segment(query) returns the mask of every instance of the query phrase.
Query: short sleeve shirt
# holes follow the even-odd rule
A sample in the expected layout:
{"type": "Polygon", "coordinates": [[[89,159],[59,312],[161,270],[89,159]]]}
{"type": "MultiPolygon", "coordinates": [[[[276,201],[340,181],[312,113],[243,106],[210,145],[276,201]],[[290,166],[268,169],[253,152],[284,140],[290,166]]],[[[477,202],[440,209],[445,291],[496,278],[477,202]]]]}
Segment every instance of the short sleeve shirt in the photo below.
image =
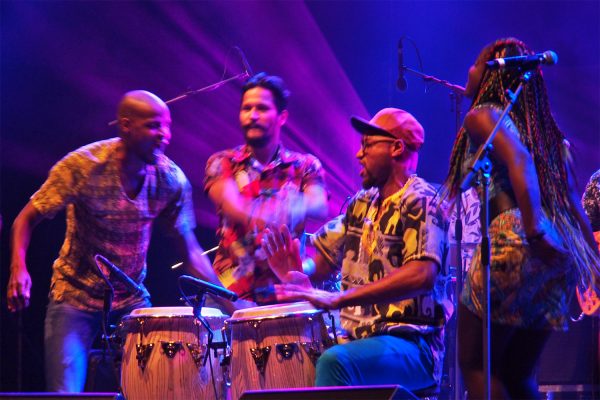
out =
{"type": "MultiPolygon", "coordinates": [[[[102,309],[105,284],[94,261],[94,255],[99,254],[107,258],[136,282],[141,284],[146,275],[146,257],[153,223],[157,218],[170,234],[181,233],[194,229],[195,223],[191,194],[191,186],[182,171],[163,154],[154,165],[147,165],[145,178],[142,188],[134,199],[128,197],[122,187],[120,179],[120,163],[117,156],[124,146],[119,138],[113,138],[85,146],[71,153],[55,164],[41,188],[31,198],[32,205],[43,215],[50,218],[66,207],[67,214],[66,236],[58,257],[53,264],[50,298],[58,302],[67,302],[81,309],[93,311],[102,309]]],[[[111,282],[115,290],[113,308],[117,309],[142,302],[150,295],[146,292],[141,298],[130,295],[119,281],[111,282]]]]}
{"type": "Polygon", "coordinates": [[[413,175],[402,189],[385,199],[381,199],[377,189],[361,190],[351,201],[346,212],[323,226],[315,235],[314,244],[329,263],[342,266],[342,288],[346,290],[379,280],[401,268],[407,263],[414,260],[432,260],[441,267],[434,290],[430,293],[395,302],[342,308],[340,315],[342,327],[356,338],[367,337],[377,334],[424,335],[430,344],[436,363],[435,375],[439,377],[443,355],[443,326],[447,317],[444,266],[447,253],[447,236],[448,224],[440,208],[434,204],[435,188],[422,179],[413,175]]]}
{"type": "MultiPolygon", "coordinates": [[[[220,179],[229,178],[234,180],[242,196],[251,200],[252,214],[259,215],[266,213],[273,214],[280,223],[299,227],[300,232],[293,232],[296,236],[302,233],[304,221],[287,221],[286,204],[293,196],[304,191],[308,186],[315,185],[325,187],[323,168],[319,160],[314,156],[291,151],[280,146],[272,161],[264,166],[254,158],[246,144],[235,148],[219,152],[211,156],[207,162],[205,176],[204,188],[207,193],[214,183],[220,179]]],[[[221,210],[217,210],[220,216],[218,235],[220,240],[213,267],[220,280],[225,287],[235,292],[243,299],[253,299],[255,288],[265,287],[278,281],[268,266],[265,255],[260,246],[262,232],[249,229],[248,225],[235,223],[227,218],[221,210]]]]}
{"type": "Polygon", "coordinates": [[[583,195],[582,202],[585,211],[590,221],[593,231],[596,232],[600,231],[600,170],[597,170],[592,176],[587,184],[583,195]]]}

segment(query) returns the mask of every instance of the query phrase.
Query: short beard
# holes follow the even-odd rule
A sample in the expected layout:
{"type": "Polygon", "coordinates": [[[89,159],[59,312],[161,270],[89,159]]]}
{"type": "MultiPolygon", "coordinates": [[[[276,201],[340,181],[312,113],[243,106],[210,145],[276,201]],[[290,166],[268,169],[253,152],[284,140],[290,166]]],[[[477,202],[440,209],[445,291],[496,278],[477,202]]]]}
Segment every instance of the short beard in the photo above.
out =
{"type": "Polygon", "coordinates": [[[365,174],[366,174],[362,179],[361,186],[362,184],[363,189],[368,190],[372,188],[378,188],[382,187],[385,182],[385,179],[381,179],[377,177],[372,175],[366,168],[365,170],[365,174]]]}
{"type": "Polygon", "coordinates": [[[361,183],[363,188],[363,189],[367,190],[377,186],[376,183],[376,179],[367,172],[369,171],[366,171],[367,176],[363,178],[361,183]]]}
{"type": "Polygon", "coordinates": [[[265,135],[262,136],[257,138],[250,138],[249,139],[247,135],[245,135],[245,139],[247,144],[252,147],[255,148],[262,148],[267,146],[270,141],[270,137],[265,135]]]}

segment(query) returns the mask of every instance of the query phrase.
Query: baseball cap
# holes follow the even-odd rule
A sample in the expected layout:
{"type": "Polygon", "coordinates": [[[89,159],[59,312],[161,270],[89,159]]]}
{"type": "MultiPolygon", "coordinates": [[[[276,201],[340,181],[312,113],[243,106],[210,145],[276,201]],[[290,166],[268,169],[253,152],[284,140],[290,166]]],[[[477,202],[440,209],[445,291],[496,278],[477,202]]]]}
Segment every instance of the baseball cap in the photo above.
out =
{"type": "Polygon", "coordinates": [[[421,124],[409,113],[403,110],[395,108],[384,108],[375,114],[375,116],[369,121],[357,116],[351,116],[351,123],[355,130],[364,135],[381,135],[397,139],[402,139],[405,143],[407,147],[414,151],[418,151],[424,143],[424,130],[421,124]]]}

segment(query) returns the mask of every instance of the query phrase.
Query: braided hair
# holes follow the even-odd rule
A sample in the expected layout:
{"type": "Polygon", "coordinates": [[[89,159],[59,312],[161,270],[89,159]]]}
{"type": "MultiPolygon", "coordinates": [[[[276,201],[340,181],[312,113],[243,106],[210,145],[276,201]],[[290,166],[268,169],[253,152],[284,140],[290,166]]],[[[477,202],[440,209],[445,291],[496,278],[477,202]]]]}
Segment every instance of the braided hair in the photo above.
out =
{"type": "MultiPolygon", "coordinates": [[[[570,155],[564,133],[559,128],[551,112],[546,87],[540,67],[534,70],[529,82],[524,85],[520,95],[509,114],[520,134],[520,139],[532,157],[537,173],[543,208],[568,247],[569,252],[575,259],[580,278],[580,284],[588,285],[592,280],[593,270],[598,273],[598,261],[586,242],[576,219],[571,212],[567,173],[567,165],[570,165],[570,155]]],[[[470,109],[486,104],[492,104],[504,108],[510,101],[506,90],[516,91],[521,79],[520,71],[501,69],[495,70],[485,69],[470,109]]],[[[450,156],[450,168],[441,190],[442,198],[455,199],[462,180],[463,164],[468,151],[469,142],[466,130],[462,127],[457,136],[450,156]]],[[[500,58],[535,54],[521,41],[514,38],[504,38],[491,43],[482,50],[475,63],[479,65],[496,58],[500,58]]]]}

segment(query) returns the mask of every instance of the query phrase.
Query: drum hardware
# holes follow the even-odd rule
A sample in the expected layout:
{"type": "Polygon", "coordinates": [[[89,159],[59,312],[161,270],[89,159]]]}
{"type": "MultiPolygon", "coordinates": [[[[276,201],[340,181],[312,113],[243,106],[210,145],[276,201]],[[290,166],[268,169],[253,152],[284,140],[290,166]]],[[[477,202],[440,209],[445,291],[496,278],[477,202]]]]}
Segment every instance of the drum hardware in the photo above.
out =
{"type": "Polygon", "coordinates": [[[186,343],[186,345],[194,362],[196,366],[196,367],[200,367],[201,364],[204,359],[204,355],[208,350],[207,345],[203,344],[186,343]]]}
{"type": "Polygon", "coordinates": [[[267,361],[271,350],[271,346],[267,346],[263,348],[259,347],[250,349],[251,354],[255,362],[257,368],[260,373],[264,374],[267,361]]]}
{"type": "MultiPolygon", "coordinates": [[[[170,398],[213,398],[222,400],[228,398],[228,388],[224,369],[218,365],[219,358],[208,357],[211,348],[216,350],[223,348],[220,332],[226,317],[217,309],[206,308],[202,309],[202,317],[216,328],[215,333],[219,340],[209,345],[207,340],[211,334],[202,322],[198,320],[192,307],[152,308],[136,309],[122,319],[120,326],[120,334],[125,337],[121,383],[125,397],[130,400],[138,400],[170,398]],[[209,365],[202,365],[204,359],[208,360],[209,365]],[[156,353],[152,352],[155,347],[161,349],[156,353]]],[[[223,351],[219,350],[217,355],[221,356],[223,351]]]]}
{"type": "Polygon", "coordinates": [[[101,340],[109,343],[110,347],[122,348],[124,344],[124,339],[117,332],[116,334],[116,330],[120,328],[120,326],[110,325],[111,330],[115,332],[115,333],[108,335],[102,334],[101,336],[101,340]]]}
{"type": "Polygon", "coordinates": [[[324,346],[327,348],[331,347],[336,344],[338,344],[337,332],[334,315],[330,312],[328,311],[327,313],[330,319],[331,323],[331,330],[333,335],[333,339],[329,338],[323,341],[324,346]]]}
{"type": "Polygon", "coordinates": [[[167,357],[172,359],[179,352],[183,349],[183,343],[179,341],[176,342],[172,341],[160,341],[163,352],[167,357]]]}
{"type": "Polygon", "coordinates": [[[230,388],[232,384],[231,379],[231,366],[230,368],[231,360],[231,354],[229,351],[229,353],[222,356],[220,360],[219,365],[222,369],[223,373],[223,377],[226,388],[230,388]]]}
{"type": "Polygon", "coordinates": [[[145,345],[140,343],[141,344],[136,344],[136,357],[138,364],[139,367],[144,371],[151,353],[154,347],[154,343],[150,343],[145,345]]]}
{"type": "Polygon", "coordinates": [[[316,309],[309,302],[298,302],[249,308],[235,311],[230,320],[226,321],[230,346],[231,364],[227,367],[230,371],[232,398],[240,398],[246,390],[308,387],[314,385],[315,377],[316,361],[323,351],[327,341],[331,340],[325,320],[325,311],[316,309]],[[275,352],[275,359],[269,359],[271,349],[275,352]],[[254,363],[257,368],[247,368],[254,363]]]}
{"type": "Polygon", "coordinates": [[[251,327],[256,330],[259,328],[262,321],[263,320],[252,320],[247,322],[247,324],[251,327]]]}
{"type": "Polygon", "coordinates": [[[229,354],[222,356],[222,357],[219,364],[221,366],[226,366],[230,365],[231,360],[231,356],[229,354]]]}
{"type": "Polygon", "coordinates": [[[280,356],[284,359],[290,359],[294,354],[298,352],[298,347],[297,343],[286,343],[284,344],[276,344],[276,350],[279,355],[280,356]]]}
{"type": "Polygon", "coordinates": [[[313,363],[315,363],[322,353],[320,349],[320,346],[318,341],[314,341],[310,342],[302,342],[301,344],[307,354],[313,363]]]}

